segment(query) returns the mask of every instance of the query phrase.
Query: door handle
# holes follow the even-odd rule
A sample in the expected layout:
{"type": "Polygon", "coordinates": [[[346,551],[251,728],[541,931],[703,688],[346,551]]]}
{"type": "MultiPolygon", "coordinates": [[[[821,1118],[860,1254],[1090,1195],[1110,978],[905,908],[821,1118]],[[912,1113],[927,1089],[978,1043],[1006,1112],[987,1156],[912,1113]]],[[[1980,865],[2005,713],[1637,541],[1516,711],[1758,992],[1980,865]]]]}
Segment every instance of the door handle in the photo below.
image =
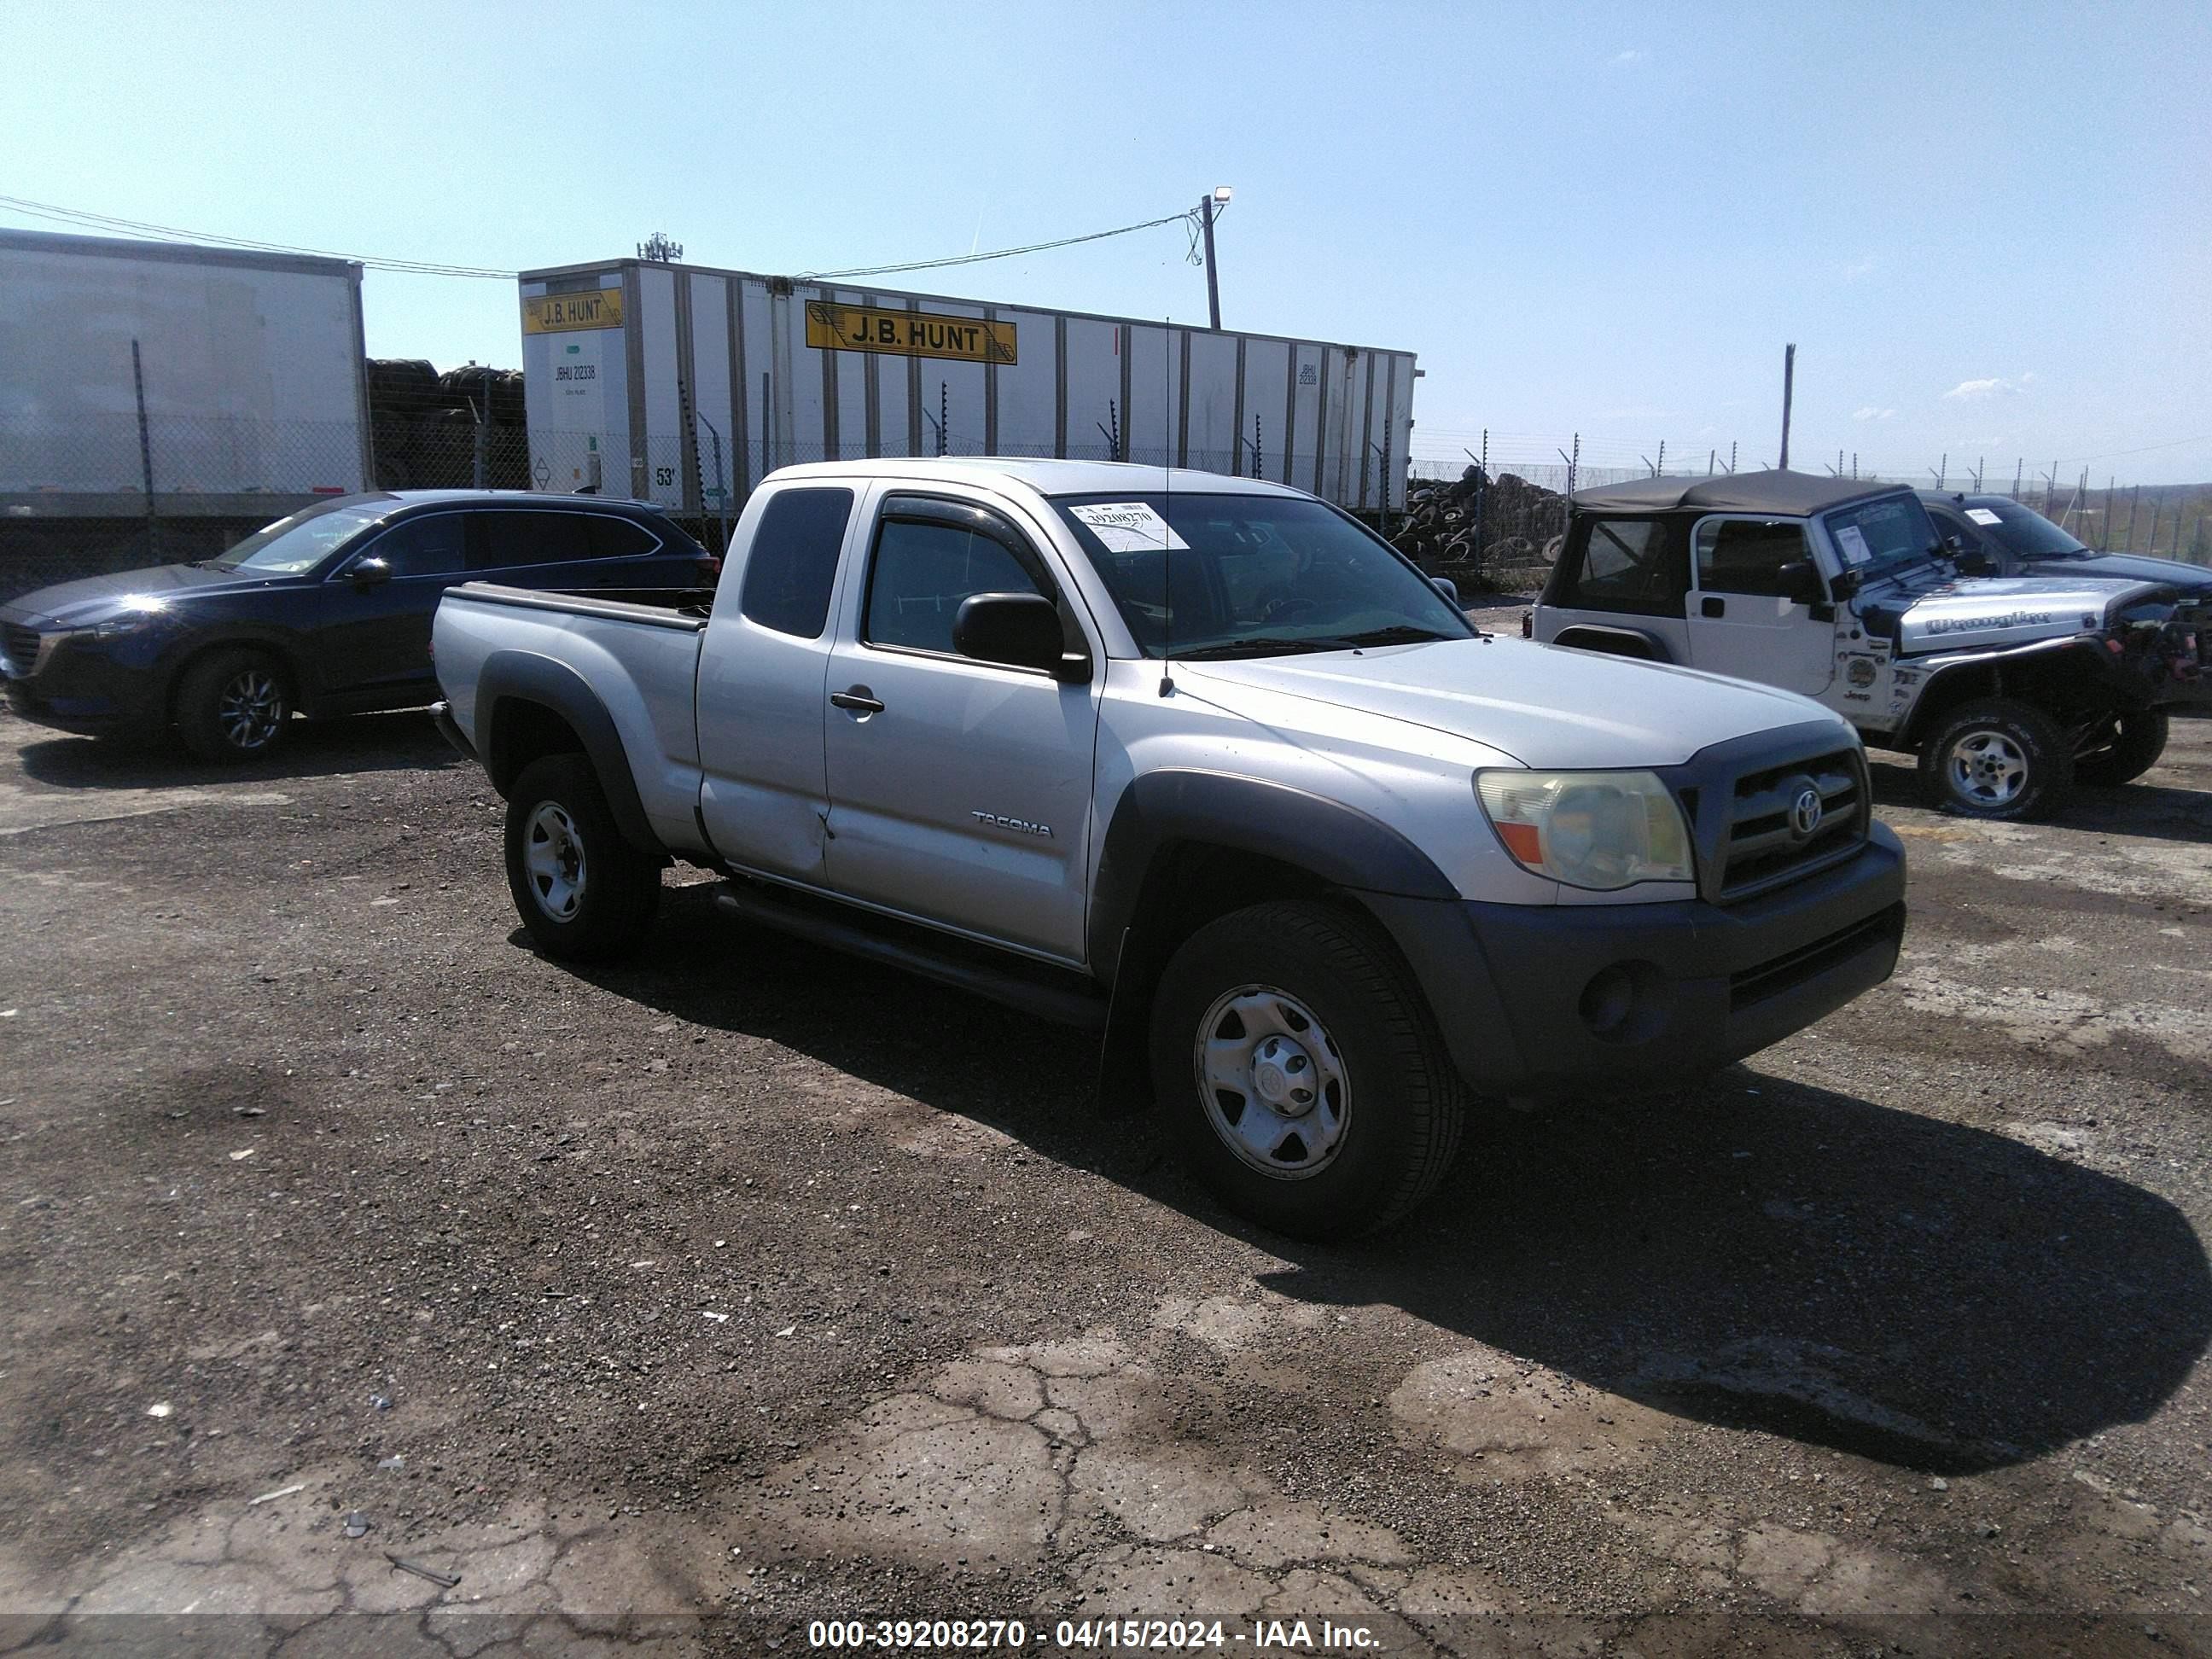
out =
{"type": "Polygon", "coordinates": [[[1705,596],[1701,600],[1700,612],[1703,617],[1710,618],[1723,617],[1725,614],[1725,601],[1719,597],[1705,596]]]}
{"type": "Polygon", "coordinates": [[[834,707],[863,714],[884,712],[885,705],[873,696],[866,685],[854,685],[845,691],[830,694],[829,700],[834,707]]]}

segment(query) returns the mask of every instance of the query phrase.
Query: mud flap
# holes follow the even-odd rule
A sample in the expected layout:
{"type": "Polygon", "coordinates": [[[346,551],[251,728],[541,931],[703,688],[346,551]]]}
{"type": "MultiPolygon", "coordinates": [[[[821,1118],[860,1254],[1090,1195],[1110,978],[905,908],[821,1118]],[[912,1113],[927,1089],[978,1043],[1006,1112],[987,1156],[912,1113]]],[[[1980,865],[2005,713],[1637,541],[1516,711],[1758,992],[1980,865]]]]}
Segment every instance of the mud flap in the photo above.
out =
{"type": "Polygon", "coordinates": [[[1124,928],[1099,1055],[1097,1086],[1097,1106],[1101,1117],[1125,1117],[1149,1109],[1153,1103],[1149,1060],[1149,999],[1134,981],[1146,976],[1130,969],[1137,960],[1133,927],[1124,928]]]}

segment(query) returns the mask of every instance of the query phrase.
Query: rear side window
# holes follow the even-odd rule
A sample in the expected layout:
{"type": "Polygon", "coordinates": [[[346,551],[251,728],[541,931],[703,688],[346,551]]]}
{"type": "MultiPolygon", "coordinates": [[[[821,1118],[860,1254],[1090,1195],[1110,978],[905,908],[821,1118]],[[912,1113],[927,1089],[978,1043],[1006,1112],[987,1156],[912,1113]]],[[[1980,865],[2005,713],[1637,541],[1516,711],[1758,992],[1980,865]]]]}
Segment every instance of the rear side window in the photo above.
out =
{"type": "Polygon", "coordinates": [[[367,548],[367,556],[383,559],[390,565],[392,576],[399,578],[462,573],[467,568],[463,515],[447,513],[410,520],[390,528],[367,548]]]}
{"type": "Polygon", "coordinates": [[[1035,592],[1053,598],[1000,539],[940,521],[886,519],[878,538],[863,635],[870,643],[954,655],[953,627],[960,605],[976,592],[1035,592]]]}
{"type": "Polygon", "coordinates": [[[1557,601],[1561,605],[1654,615],[1681,616],[1687,587],[1687,562],[1676,526],[1662,519],[1590,519],[1571,541],[1567,558],[1573,562],[1569,579],[1557,601]]]}
{"type": "Polygon", "coordinates": [[[586,518],[590,558],[641,557],[653,551],[659,544],[657,538],[641,526],[629,520],[595,514],[586,518]]]}
{"type": "Polygon", "coordinates": [[[475,568],[493,569],[578,562],[592,557],[586,514],[523,511],[492,511],[476,514],[477,529],[471,563],[475,568]]]}
{"type": "Polygon", "coordinates": [[[1796,520],[1707,520],[1698,526],[1695,548],[1698,586],[1704,592],[1755,596],[1780,596],[1784,591],[1780,573],[1783,565],[1810,558],[1802,524],[1796,520]]]}
{"type": "Polygon", "coordinates": [[[825,628],[839,556],[854,499],[852,490],[839,489],[786,489],[777,493],[764,511],[746,558],[740,606],[744,617],[777,632],[808,639],[819,638],[825,628]]]}

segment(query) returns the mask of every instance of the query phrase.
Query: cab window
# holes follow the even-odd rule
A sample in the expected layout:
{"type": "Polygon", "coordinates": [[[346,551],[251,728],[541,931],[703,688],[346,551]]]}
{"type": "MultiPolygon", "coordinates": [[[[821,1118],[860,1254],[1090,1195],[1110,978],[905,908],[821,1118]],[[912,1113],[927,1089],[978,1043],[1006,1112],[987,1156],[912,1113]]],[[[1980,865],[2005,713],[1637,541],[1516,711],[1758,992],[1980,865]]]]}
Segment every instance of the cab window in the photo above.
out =
{"type": "Polygon", "coordinates": [[[1697,526],[1695,539],[1698,584],[1701,592],[1779,598],[1785,592],[1781,574],[1784,565],[1810,559],[1803,525],[1798,520],[1763,520],[1749,519],[1708,519],[1697,526]]]}
{"type": "Polygon", "coordinates": [[[841,550],[855,496],[846,489],[784,488],[770,500],[754,533],[746,559],[740,601],[741,615],[758,625],[798,638],[816,639],[824,631],[841,550]]]}
{"type": "Polygon", "coordinates": [[[1660,616],[1681,616],[1688,582],[1680,532],[1668,520],[1654,518],[1590,518],[1575,529],[1563,562],[1569,570],[1556,602],[1562,606],[1660,616]]]}
{"type": "Polygon", "coordinates": [[[954,655],[953,625],[962,602],[977,592],[1032,592],[1054,598],[1048,586],[1012,550],[1019,533],[985,514],[975,514],[978,525],[988,521],[994,532],[921,516],[900,518],[894,507],[878,531],[862,635],[871,644],[954,655]]]}

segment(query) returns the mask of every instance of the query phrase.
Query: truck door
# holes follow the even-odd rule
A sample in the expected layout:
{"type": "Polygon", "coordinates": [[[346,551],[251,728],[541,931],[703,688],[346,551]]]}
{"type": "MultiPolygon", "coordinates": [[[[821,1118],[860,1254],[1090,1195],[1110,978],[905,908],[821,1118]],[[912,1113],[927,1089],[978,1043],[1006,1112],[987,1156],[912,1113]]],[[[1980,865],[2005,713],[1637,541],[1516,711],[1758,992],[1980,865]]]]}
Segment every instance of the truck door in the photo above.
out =
{"type": "MultiPolygon", "coordinates": [[[[966,659],[953,647],[952,626],[962,601],[979,592],[1036,592],[1061,604],[1064,629],[1086,625],[1035,543],[1006,513],[948,494],[886,495],[874,519],[864,580],[848,583],[828,681],[829,875],[836,892],[900,912],[1075,963],[1084,957],[1085,886],[1098,696],[1094,683],[1066,684],[1042,672],[966,659]]],[[[1091,640],[1092,661],[1103,662],[1103,648],[1091,640]]]]}
{"type": "Polygon", "coordinates": [[[1802,520],[1744,515],[1711,515],[1698,520],[1692,533],[1692,591],[1689,597],[1687,622],[1691,666],[1814,696],[1826,690],[1833,675],[1836,632],[1832,607],[1813,605],[1786,597],[1784,566],[1814,560],[1802,520]]]}
{"type": "Polygon", "coordinates": [[[741,522],[733,544],[745,549],[742,568],[729,571],[718,589],[712,621],[704,635],[696,689],[696,724],[702,777],[700,808],[713,846],[725,859],[741,868],[820,884],[824,881],[824,820],[829,810],[823,746],[832,602],[855,498],[851,488],[784,487],[748,508],[750,527],[741,522]]]}

